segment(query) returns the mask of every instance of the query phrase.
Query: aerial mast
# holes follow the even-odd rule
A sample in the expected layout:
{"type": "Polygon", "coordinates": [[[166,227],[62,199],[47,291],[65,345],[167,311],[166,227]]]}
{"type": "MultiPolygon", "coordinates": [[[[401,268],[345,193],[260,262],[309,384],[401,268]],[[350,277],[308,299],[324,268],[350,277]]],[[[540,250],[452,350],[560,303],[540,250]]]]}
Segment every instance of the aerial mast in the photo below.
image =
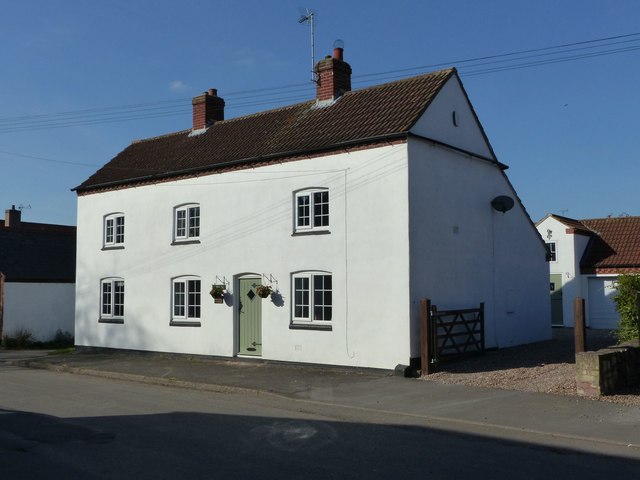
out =
{"type": "Polygon", "coordinates": [[[311,71],[312,75],[311,80],[313,83],[317,82],[315,70],[315,55],[314,38],[315,34],[314,29],[314,20],[315,12],[309,9],[306,9],[306,14],[301,15],[300,19],[298,21],[300,24],[309,22],[310,28],[311,52],[311,71]]]}

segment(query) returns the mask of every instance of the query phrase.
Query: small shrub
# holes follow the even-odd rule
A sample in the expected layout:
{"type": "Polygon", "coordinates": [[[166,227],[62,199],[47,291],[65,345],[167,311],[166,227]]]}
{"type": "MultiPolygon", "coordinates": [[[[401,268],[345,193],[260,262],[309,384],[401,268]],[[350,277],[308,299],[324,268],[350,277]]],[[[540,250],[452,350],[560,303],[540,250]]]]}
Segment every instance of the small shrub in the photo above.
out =
{"type": "Polygon", "coordinates": [[[617,328],[614,332],[619,342],[637,339],[639,338],[637,294],[640,292],[640,275],[636,274],[626,274],[618,276],[617,288],[618,292],[613,299],[616,305],[616,309],[620,315],[620,319],[617,328]]]}
{"type": "Polygon", "coordinates": [[[4,335],[2,339],[2,346],[7,349],[66,349],[74,346],[74,335],[68,332],[58,329],[53,339],[45,342],[35,340],[32,333],[26,329],[19,329],[10,335],[4,335]]]}
{"type": "Polygon", "coordinates": [[[33,334],[29,330],[25,329],[18,329],[11,335],[4,335],[2,339],[2,344],[5,348],[10,349],[23,349],[30,348],[34,345],[33,334]]]}
{"type": "Polygon", "coordinates": [[[59,328],[55,333],[54,339],[46,344],[46,348],[60,349],[72,347],[74,346],[74,335],[67,331],[62,332],[59,328]]]}

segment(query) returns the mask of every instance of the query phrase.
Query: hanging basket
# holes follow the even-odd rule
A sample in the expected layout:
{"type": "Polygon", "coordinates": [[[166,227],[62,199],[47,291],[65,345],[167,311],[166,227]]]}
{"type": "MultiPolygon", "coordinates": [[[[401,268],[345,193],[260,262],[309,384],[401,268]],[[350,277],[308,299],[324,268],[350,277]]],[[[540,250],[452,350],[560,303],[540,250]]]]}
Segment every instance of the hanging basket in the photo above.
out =
{"type": "Polygon", "coordinates": [[[213,298],[214,299],[214,303],[223,303],[225,286],[223,285],[212,285],[212,290],[211,288],[210,294],[213,298]]]}
{"type": "Polygon", "coordinates": [[[272,293],[272,289],[270,286],[266,285],[260,285],[256,287],[256,292],[259,297],[263,298],[267,298],[272,293]]]}

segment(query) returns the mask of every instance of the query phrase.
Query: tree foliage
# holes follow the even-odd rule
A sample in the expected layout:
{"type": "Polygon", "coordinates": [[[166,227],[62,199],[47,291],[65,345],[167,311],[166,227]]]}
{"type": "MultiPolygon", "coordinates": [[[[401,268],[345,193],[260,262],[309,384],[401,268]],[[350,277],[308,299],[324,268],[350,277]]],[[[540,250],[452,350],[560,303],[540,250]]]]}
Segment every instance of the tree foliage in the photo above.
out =
{"type": "Polygon", "coordinates": [[[623,274],[618,277],[617,288],[618,292],[613,299],[616,305],[616,309],[620,315],[620,319],[615,333],[619,342],[630,340],[638,339],[639,336],[637,296],[640,291],[640,274],[623,274]]]}

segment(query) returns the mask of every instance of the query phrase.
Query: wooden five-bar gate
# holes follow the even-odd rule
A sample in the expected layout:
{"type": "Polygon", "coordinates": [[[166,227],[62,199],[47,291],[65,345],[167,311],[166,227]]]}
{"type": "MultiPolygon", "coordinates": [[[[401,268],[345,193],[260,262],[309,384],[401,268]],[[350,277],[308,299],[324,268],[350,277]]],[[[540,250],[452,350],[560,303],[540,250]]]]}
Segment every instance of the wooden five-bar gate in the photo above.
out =
{"type": "Polygon", "coordinates": [[[431,305],[430,299],[421,299],[421,363],[422,375],[432,374],[438,363],[444,359],[484,352],[485,347],[484,336],[484,303],[480,303],[479,308],[455,310],[438,311],[436,305],[431,305]]]}

